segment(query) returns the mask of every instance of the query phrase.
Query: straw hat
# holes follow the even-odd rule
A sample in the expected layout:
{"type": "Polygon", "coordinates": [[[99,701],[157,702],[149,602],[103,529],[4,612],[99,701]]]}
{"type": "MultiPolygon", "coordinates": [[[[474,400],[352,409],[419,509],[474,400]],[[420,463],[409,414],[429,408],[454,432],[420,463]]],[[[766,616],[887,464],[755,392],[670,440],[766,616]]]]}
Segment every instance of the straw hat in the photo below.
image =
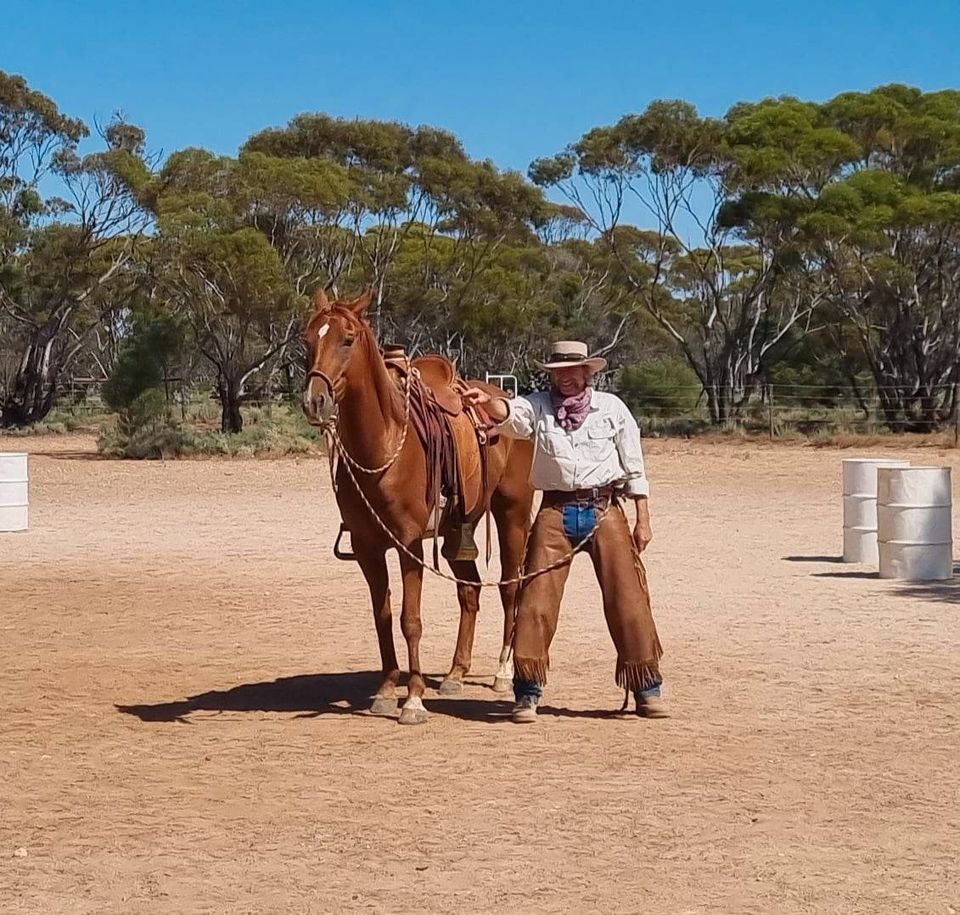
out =
{"type": "Polygon", "coordinates": [[[534,364],[539,368],[545,370],[552,370],[577,366],[584,366],[592,372],[602,371],[607,365],[607,361],[601,357],[589,357],[588,349],[585,343],[578,341],[559,341],[554,344],[548,358],[543,362],[534,360],[534,364]]]}

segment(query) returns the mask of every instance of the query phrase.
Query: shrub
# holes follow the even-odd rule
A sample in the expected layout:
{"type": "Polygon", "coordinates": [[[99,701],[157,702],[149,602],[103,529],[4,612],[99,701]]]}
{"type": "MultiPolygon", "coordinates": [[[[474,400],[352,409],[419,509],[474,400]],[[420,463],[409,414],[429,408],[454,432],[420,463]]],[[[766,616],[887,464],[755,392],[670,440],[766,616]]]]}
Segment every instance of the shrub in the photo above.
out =
{"type": "Polygon", "coordinates": [[[98,441],[98,451],[114,456],[137,459],[161,459],[179,456],[184,453],[189,437],[187,432],[171,419],[163,391],[156,388],[149,388],[141,393],[128,405],[119,410],[115,426],[102,428],[98,441]]]}
{"type": "Polygon", "coordinates": [[[153,316],[144,318],[135,325],[132,334],[122,350],[113,371],[103,387],[102,396],[107,406],[118,412],[130,406],[143,394],[162,385],[167,365],[179,348],[181,339],[179,330],[173,319],[167,316],[153,316]]]}
{"type": "Polygon", "coordinates": [[[696,408],[701,389],[697,376],[684,360],[678,359],[665,359],[625,367],[620,373],[618,381],[618,392],[631,410],[639,415],[652,417],[673,416],[691,412],[696,408]]]}
{"type": "Polygon", "coordinates": [[[114,425],[105,427],[101,432],[97,447],[102,453],[116,457],[139,459],[163,459],[194,456],[214,456],[249,457],[315,453],[321,450],[322,438],[319,432],[308,425],[299,413],[285,408],[275,409],[271,418],[261,415],[240,433],[226,434],[219,431],[193,427],[175,422],[170,415],[161,391],[152,389],[139,396],[130,407],[120,412],[114,425]]]}

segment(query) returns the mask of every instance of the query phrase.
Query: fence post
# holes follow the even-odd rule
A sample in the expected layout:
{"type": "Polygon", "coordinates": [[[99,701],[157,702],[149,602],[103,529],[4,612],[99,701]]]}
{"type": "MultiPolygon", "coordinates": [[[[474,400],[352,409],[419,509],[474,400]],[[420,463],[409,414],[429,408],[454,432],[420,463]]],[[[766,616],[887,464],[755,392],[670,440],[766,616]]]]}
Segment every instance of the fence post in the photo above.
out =
{"type": "Polygon", "coordinates": [[[954,400],[954,448],[960,447],[960,404],[958,404],[955,395],[954,400]]]}
{"type": "Polygon", "coordinates": [[[774,391],[772,383],[768,383],[767,389],[768,395],[768,413],[769,437],[771,441],[774,439],[774,391]]]}

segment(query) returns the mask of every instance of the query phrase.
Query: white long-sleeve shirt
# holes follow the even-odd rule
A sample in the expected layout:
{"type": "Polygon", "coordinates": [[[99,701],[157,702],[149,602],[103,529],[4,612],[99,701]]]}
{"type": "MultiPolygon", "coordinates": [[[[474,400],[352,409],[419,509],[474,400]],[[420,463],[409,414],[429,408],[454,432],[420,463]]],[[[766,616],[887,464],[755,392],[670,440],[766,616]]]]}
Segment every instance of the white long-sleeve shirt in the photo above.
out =
{"type": "Polygon", "coordinates": [[[509,415],[497,428],[508,437],[535,440],[535,451],[530,480],[535,489],[570,491],[617,484],[629,496],[649,496],[649,484],[645,471],[639,429],[634,418],[622,400],[613,394],[593,390],[589,414],[578,429],[568,432],[556,420],[549,392],[540,392],[508,400],[509,415]]]}

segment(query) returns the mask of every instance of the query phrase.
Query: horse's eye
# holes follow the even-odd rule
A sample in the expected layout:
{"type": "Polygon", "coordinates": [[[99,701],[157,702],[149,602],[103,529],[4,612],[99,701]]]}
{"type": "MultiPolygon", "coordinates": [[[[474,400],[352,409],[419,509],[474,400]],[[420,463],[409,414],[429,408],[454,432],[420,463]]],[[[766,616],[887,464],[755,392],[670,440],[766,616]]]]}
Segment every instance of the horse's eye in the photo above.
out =
{"type": "Polygon", "coordinates": [[[348,347],[352,346],[355,342],[355,337],[351,335],[343,337],[342,344],[343,346],[348,347]]]}

